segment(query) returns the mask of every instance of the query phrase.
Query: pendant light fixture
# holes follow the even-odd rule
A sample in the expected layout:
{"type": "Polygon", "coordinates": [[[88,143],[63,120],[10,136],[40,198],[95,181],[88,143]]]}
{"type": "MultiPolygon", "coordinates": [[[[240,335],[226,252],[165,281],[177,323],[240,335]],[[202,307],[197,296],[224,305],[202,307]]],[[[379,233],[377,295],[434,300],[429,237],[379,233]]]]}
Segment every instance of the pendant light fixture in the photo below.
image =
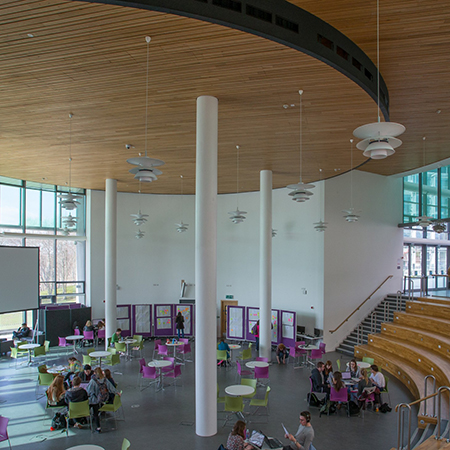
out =
{"type": "MultiPolygon", "coordinates": [[[[181,220],[179,224],[176,224],[177,228],[177,232],[181,233],[187,231],[188,229],[189,224],[186,224],[181,220]]],[[[183,206],[183,175],[180,175],[181,191],[181,205],[180,210],[181,216],[182,218],[183,206]]]]}
{"type": "Polygon", "coordinates": [[[237,154],[237,175],[236,180],[237,178],[236,187],[236,195],[237,193],[236,199],[237,207],[235,211],[229,212],[228,213],[232,222],[236,224],[241,223],[246,219],[245,215],[248,212],[239,210],[238,201],[239,203],[239,154],[240,146],[236,144],[237,154]]]}
{"type": "Polygon", "coordinates": [[[165,164],[163,161],[148,157],[147,153],[148,129],[148,90],[149,68],[149,46],[151,39],[148,35],[145,39],[147,43],[147,61],[146,84],[146,98],[145,121],[145,155],[133,158],[127,159],[127,163],[138,166],[128,171],[136,176],[134,178],[142,182],[151,182],[157,179],[157,176],[163,174],[160,170],[155,168],[165,164]]]}
{"type": "Polygon", "coordinates": [[[353,202],[353,139],[350,139],[351,147],[351,153],[350,176],[350,209],[341,211],[345,213],[344,217],[346,221],[350,223],[355,222],[357,222],[360,216],[357,215],[355,209],[354,211],[353,202]]]}
{"type": "Polygon", "coordinates": [[[272,228],[272,236],[273,238],[277,236],[277,230],[272,228]]]}
{"type": "Polygon", "coordinates": [[[357,143],[357,148],[364,151],[363,155],[372,159],[383,159],[395,153],[395,148],[399,147],[403,142],[396,138],[405,131],[405,127],[401,124],[390,122],[381,122],[380,115],[380,78],[379,41],[379,0],[377,0],[377,106],[378,122],[367,124],[359,127],[354,130],[353,135],[357,138],[363,140],[357,143]]]}
{"type": "MultiPolygon", "coordinates": [[[[324,210],[324,193],[325,189],[323,184],[322,188],[323,192],[321,194],[321,202],[320,209],[321,215],[320,213],[321,218],[319,222],[315,223],[314,224],[314,229],[319,232],[323,232],[326,230],[327,226],[325,225],[329,224],[323,221],[325,220],[322,220],[322,213],[324,210]]],[[[322,169],[319,169],[320,175],[320,181],[322,181],[322,169]]]]}
{"type": "Polygon", "coordinates": [[[300,176],[299,183],[286,186],[293,191],[289,193],[289,194],[295,202],[305,202],[314,194],[308,190],[316,187],[311,184],[307,184],[303,183],[302,178],[302,158],[303,148],[302,137],[303,131],[302,108],[302,100],[303,90],[299,90],[300,100],[300,139],[299,143],[300,151],[300,176]]]}
{"type": "Polygon", "coordinates": [[[71,170],[72,156],[71,152],[72,140],[72,122],[73,114],[69,112],[69,179],[68,184],[69,192],[63,193],[58,194],[59,202],[60,206],[64,209],[70,211],[75,210],[81,203],[77,200],[82,197],[79,195],[71,193],[71,170]]]}
{"type": "Polygon", "coordinates": [[[130,214],[134,223],[136,226],[140,226],[147,222],[147,217],[149,217],[150,216],[146,214],[142,214],[140,205],[141,187],[141,181],[139,181],[139,192],[138,190],[139,198],[139,209],[137,214],[130,214]]]}
{"type": "Polygon", "coordinates": [[[140,239],[144,237],[145,232],[140,230],[140,228],[137,233],[136,231],[135,237],[136,239],[140,239]]]}

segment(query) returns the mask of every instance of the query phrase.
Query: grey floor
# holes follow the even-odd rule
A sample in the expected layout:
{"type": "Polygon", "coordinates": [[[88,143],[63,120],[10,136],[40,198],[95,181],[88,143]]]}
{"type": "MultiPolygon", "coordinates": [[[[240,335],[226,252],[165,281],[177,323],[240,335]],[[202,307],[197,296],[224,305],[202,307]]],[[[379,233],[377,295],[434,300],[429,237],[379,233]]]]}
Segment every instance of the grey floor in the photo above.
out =
{"type": "MultiPolygon", "coordinates": [[[[171,386],[157,393],[152,386],[141,392],[137,386],[138,361],[123,362],[113,367],[114,377],[123,391],[122,399],[126,421],[120,421],[114,430],[114,420],[102,420],[102,434],[93,434],[87,429],[70,429],[69,437],[59,431],[50,432],[50,412],[46,413],[44,397],[36,402],[35,391],[37,372],[36,367],[21,366],[16,369],[9,359],[3,356],[0,360],[0,414],[10,418],[9,432],[14,450],[58,450],[85,443],[99,444],[108,450],[119,450],[124,436],[130,440],[132,449],[181,449],[216,450],[221,443],[225,444],[234,419],[226,427],[222,427],[225,414],[218,412],[218,434],[209,438],[200,438],[195,433],[195,388],[194,363],[188,363],[182,367],[183,385],[176,389],[171,386]]],[[[347,418],[343,410],[331,416],[319,418],[318,408],[310,408],[315,435],[314,444],[317,450],[332,449],[358,450],[365,448],[389,449],[395,446],[397,441],[397,418],[395,412],[384,414],[367,411],[364,416],[347,418]]],[[[269,400],[270,416],[249,416],[249,428],[261,430],[284,441],[281,422],[290,430],[297,430],[299,411],[307,409],[306,394],[309,390],[309,369],[293,369],[292,365],[280,366],[275,364],[270,367],[270,385],[272,389],[269,400]]],[[[410,393],[401,383],[390,376],[390,390],[391,406],[412,400],[410,393]]],[[[221,396],[226,386],[235,382],[235,369],[218,367],[217,371],[221,396]]],[[[47,356],[45,362],[48,366],[67,362],[67,356],[55,347],[47,356]]],[[[145,341],[145,357],[147,361],[151,360],[153,342],[145,341]]],[[[330,359],[334,363],[338,357],[347,362],[349,358],[333,352],[325,355],[324,359],[330,359]]],[[[0,448],[7,448],[7,444],[0,442],[0,448]]]]}

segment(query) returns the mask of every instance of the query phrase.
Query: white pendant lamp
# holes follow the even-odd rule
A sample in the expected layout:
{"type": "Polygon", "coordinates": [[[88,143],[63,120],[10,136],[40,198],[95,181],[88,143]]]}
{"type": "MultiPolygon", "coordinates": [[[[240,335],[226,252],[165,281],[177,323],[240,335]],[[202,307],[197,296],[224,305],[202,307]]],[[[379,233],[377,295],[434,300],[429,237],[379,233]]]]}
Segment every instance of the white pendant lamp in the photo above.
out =
{"type": "Polygon", "coordinates": [[[237,175],[236,192],[237,196],[236,199],[237,207],[235,211],[227,212],[230,216],[230,218],[234,224],[243,223],[246,218],[245,216],[248,212],[239,210],[238,201],[239,203],[239,154],[240,146],[236,144],[237,156],[237,175]]]}
{"type": "Polygon", "coordinates": [[[72,133],[72,122],[73,114],[69,112],[69,180],[68,182],[69,192],[63,193],[58,194],[59,202],[60,206],[64,209],[70,211],[75,210],[81,203],[77,200],[83,197],[82,196],[75,194],[71,192],[71,167],[72,157],[71,153],[72,133]]]}
{"type": "Polygon", "coordinates": [[[157,180],[157,176],[163,174],[160,170],[155,168],[165,164],[163,161],[148,157],[147,153],[148,129],[148,90],[149,68],[149,46],[151,39],[148,35],[145,39],[147,43],[147,61],[146,84],[146,98],[145,121],[145,155],[133,158],[127,159],[127,163],[138,166],[128,171],[136,176],[134,178],[142,182],[150,182],[157,180]]]}
{"type": "Polygon", "coordinates": [[[303,90],[299,90],[300,100],[300,140],[299,144],[300,152],[300,173],[299,182],[295,184],[288,185],[287,188],[293,190],[289,194],[293,200],[300,203],[305,202],[314,194],[308,190],[315,187],[314,185],[310,184],[303,183],[302,178],[302,154],[303,150],[302,145],[302,134],[303,130],[302,121],[302,100],[303,90]]]}
{"type": "Polygon", "coordinates": [[[355,211],[353,205],[353,139],[350,139],[351,147],[351,153],[350,176],[350,209],[341,211],[345,213],[344,217],[346,221],[350,223],[357,222],[360,216],[356,213],[360,211],[355,211]]]}
{"type": "Polygon", "coordinates": [[[273,238],[277,236],[277,230],[272,228],[272,236],[273,238]]]}
{"type": "Polygon", "coordinates": [[[145,232],[140,230],[140,228],[137,233],[136,231],[135,237],[136,239],[140,239],[144,237],[145,232]]]}
{"type": "MultiPolygon", "coordinates": [[[[184,224],[182,219],[181,222],[175,225],[178,227],[176,228],[177,232],[182,233],[188,230],[188,228],[189,224],[184,224]]],[[[181,193],[181,204],[180,208],[181,216],[182,218],[183,206],[183,175],[180,175],[181,193]]]]}
{"type": "Polygon", "coordinates": [[[379,0],[377,0],[377,108],[378,122],[367,124],[359,127],[354,130],[353,135],[357,138],[363,140],[357,143],[357,148],[363,151],[363,155],[372,159],[383,159],[395,153],[395,149],[401,145],[402,141],[396,138],[403,133],[406,129],[402,124],[391,122],[381,122],[380,115],[380,72],[379,68],[380,64],[379,53],[379,0]]]}

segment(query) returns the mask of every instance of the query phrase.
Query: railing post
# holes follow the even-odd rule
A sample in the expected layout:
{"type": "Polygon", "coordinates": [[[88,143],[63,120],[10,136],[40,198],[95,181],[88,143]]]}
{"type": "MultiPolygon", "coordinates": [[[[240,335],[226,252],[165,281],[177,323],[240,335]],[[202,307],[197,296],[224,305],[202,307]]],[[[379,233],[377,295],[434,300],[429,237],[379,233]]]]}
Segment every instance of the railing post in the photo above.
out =
{"type": "Polygon", "coordinates": [[[407,450],[410,450],[411,430],[411,406],[405,403],[402,403],[397,406],[397,411],[399,415],[398,418],[398,435],[397,450],[403,450],[403,431],[404,427],[403,412],[405,408],[408,408],[409,413],[408,416],[408,437],[407,450]]]}
{"type": "Polygon", "coordinates": [[[437,430],[436,439],[440,439],[442,438],[441,433],[441,393],[443,390],[447,390],[450,394],[450,388],[446,386],[441,386],[438,390],[438,406],[437,419],[438,425],[437,430]]]}
{"type": "Polygon", "coordinates": [[[399,289],[397,292],[396,299],[396,309],[397,311],[401,311],[401,299],[402,293],[399,289]]]}
{"type": "MultiPolygon", "coordinates": [[[[427,389],[428,384],[428,380],[429,378],[433,379],[433,395],[436,391],[436,379],[432,374],[425,376],[424,381],[424,397],[428,396],[427,392],[428,388],[427,389]]],[[[433,410],[434,418],[436,415],[436,397],[434,397],[433,400],[433,410]]],[[[424,414],[426,417],[427,413],[427,401],[425,401],[424,404],[424,414]]]]}

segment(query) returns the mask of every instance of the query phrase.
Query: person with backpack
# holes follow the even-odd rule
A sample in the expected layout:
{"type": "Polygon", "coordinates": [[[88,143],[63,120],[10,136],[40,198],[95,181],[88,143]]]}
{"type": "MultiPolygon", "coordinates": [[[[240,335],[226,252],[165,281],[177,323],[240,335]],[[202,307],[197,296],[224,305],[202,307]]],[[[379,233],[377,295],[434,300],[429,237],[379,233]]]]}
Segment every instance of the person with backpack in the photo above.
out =
{"type": "Polygon", "coordinates": [[[92,419],[97,433],[101,432],[99,413],[99,409],[103,404],[108,402],[110,394],[119,394],[116,388],[105,377],[100,367],[97,367],[94,371],[94,373],[87,387],[87,392],[89,396],[89,403],[92,410],[92,419]]]}
{"type": "MultiPolygon", "coordinates": [[[[73,387],[67,391],[66,390],[65,397],[65,402],[69,405],[70,402],[80,402],[88,400],[88,394],[86,390],[81,387],[81,377],[75,376],[72,381],[73,387]]],[[[80,423],[73,419],[69,419],[69,424],[81,429],[84,426],[80,423]]]]}

